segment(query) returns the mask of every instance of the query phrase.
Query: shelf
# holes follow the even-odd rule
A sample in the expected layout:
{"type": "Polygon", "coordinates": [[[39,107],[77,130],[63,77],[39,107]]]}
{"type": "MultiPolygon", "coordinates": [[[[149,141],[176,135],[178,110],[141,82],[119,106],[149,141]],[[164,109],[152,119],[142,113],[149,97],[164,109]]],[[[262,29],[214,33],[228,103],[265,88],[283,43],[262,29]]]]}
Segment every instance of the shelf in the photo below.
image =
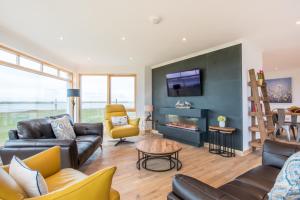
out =
{"type": "MultiPolygon", "coordinates": [[[[257,88],[258,87],[262,87],[266,86],[266,84],[260,85],[258,81],[256,83],[257,88]]],[[[251,82],[248,82],[248,86],[251,86],[251,82]]]]}
{"type": "MultiPolygon", "coordinates": [[[[269,98],[267,97],[260,97],[260,101],[268,102],[269,100],[269,98]]],[[[251,101],[255,101],[254,97],[248,97],[248,100],[251,101]]]]}
{"type": "Polygon", "coordinates": [[[171,115],[176,115],[186,117],[203,118],[207,118],[208,112],[208,110],[206,109],[196,109],[198,108],[187,109],[169,108],[160,108],[159,110],[160,114],[171,115]]]}
{"type": "MultiPolygon", "coordinates": [[[[257,112],[249,112],[248,115],[251,116],[256,117],[260,114],[257,112]]],[[[268,117],[272,116],[272,113],[268,114],[266,114],[262,113],[262,116],[268,117]]]]}
{"type": "MultiPolygon", "coordinates": [[[[249,127],[249,130],[252,132],[260,132],[259,128],[257,127],[259,126],[251,126],[253,127],[249,127]]],[[[274,129],[269,129],[268,128],[267,133],[273,133],[274,131],[274,129]]]]}
{"type": "Polygon", "coordinates": [[[260,140],[261,139],[258,139],[250,142],[251,147],[258,148],[262,148],[262,144],[260,140]]]}

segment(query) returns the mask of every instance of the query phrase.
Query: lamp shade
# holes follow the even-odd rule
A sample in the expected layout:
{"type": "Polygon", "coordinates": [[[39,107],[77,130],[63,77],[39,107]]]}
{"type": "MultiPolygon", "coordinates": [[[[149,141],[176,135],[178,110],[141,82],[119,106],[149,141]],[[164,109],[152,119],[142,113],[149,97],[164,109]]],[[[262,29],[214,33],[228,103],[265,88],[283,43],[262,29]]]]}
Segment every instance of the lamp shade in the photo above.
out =
{"type": "Polygon", "coordinates": [[[80,97],[80,89],[67,89],[67,97],[80,97]]]}
{"type": "Polygon", "coordinates": [[[153,110],[153,105],[146,105],[145,107],[145,111],[148,112],[152,112],[153,110]]]}

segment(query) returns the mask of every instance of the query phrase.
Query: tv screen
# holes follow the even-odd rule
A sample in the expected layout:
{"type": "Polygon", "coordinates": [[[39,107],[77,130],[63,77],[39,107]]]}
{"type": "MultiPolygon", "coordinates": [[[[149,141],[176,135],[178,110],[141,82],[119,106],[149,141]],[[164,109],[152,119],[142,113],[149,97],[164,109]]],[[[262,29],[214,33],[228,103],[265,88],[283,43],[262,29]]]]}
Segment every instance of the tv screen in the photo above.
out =
{"type": "Polygon", "coordinates": [[[171,73],[166,75],[167,81],[168,96],[172,97],[187,96],[201,96],[201,73],[200,69],[193,69],[193,70],[171,73]]]}

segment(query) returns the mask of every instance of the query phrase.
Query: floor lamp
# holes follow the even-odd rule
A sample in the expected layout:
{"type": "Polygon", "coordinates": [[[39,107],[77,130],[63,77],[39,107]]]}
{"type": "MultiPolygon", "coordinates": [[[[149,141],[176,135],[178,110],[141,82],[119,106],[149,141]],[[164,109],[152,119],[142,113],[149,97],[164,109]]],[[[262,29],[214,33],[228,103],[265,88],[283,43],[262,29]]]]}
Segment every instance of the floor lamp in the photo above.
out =
{"type": "Polygon", "coordinates": [[[79,98],[80,96],[80,89],[67,89],[67,98],[68,96],[71,100],[72,108],[72,116],[75,122],[75,115],[74,117],[75,109],[75,105],[76,103],[75,98],[79,98]]]}

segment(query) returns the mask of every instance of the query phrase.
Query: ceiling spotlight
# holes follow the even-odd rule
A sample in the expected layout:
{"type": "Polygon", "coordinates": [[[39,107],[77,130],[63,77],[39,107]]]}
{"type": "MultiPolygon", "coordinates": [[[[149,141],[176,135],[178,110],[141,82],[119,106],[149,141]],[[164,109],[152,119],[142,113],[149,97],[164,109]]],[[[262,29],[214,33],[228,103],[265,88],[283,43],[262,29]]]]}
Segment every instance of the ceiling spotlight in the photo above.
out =
{"type": "Polygon", "coordinates": [[[89,61],[91,61],[91,58],[89,57],[86,59],[89,61]]]}
{"type": "Polygon", "coordinates": [[[61,36],[60,35],[59,40],[63,41],[65,39],[63,38],[65,37],[61,36]]]}
{"type": "Polygon", "coordinates": [[[296,21],[296,25],[300,25],[300,20],[298,21],[296,21]]]}
{"type": "Polygon", "coordinates": [[[123,35],[121,38],[122,41],[125,41],[126,39],[125,35],[124,37],[123,35]]]}
{"type": "Polygon", "coordinates": [[[184,36],[182,39],[182,42],[186,42],[187,40],[184,36]]]}
{"type": "Polygon", "coordinates": [[[131,57],[129,57],[129,60],[132,61],[134,59],[131,57]]]}
{"type": "Polygon", "coordinates": [[[158,16],[151,16],[150,15],[149,20],[152,24],[159,24],[162,20],[162,18],[158,16]]]}

